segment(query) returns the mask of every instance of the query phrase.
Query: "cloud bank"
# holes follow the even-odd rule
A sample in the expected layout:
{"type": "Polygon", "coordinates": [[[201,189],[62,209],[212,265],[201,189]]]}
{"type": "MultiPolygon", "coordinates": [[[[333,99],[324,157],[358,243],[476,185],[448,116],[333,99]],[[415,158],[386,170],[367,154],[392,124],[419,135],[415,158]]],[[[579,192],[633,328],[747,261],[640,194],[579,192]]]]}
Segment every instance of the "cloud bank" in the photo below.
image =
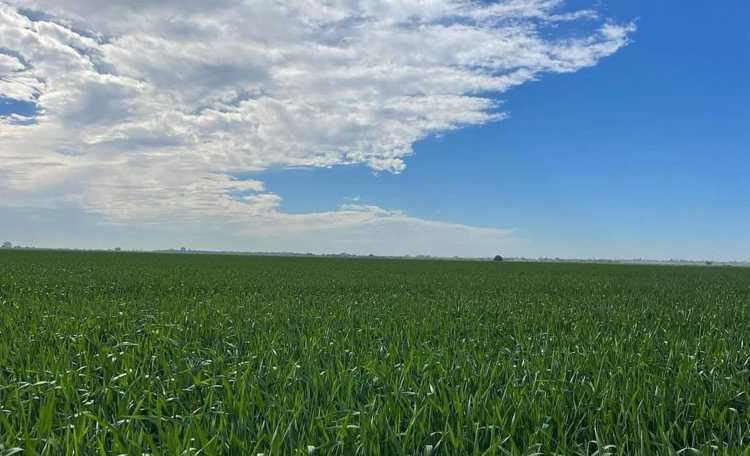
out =
{"type": "Polygon", "coordinates": [[[561,0],[302,0],[291,2],[272,0],[180,0],[103,2],[92,0],[0,0],[0,98],[12,108],[0,117],[0,205],[22,207],[73,207],[97,215],[111,223],[225,227],[248,235],[330,233],[382,231],[397,236],[406,232],[439,233],[439,239],[505,240],[509,232],[423,220],[373,206],[346,207],[326,213],[288,214],[280,211],[281,197],[267,189],[261,180],[236,180],[231,175],[280,167],[322,167],[363,164],[378,172],[401,172],[414,143],[427,136],[502,119],[496,95],[548,73],[566,73],[589,67],[626,45],[634,26],[611,23],[589,10],[568,11],[561,0]],[[22,104],[33,109],[11,109],[22,104]]]}

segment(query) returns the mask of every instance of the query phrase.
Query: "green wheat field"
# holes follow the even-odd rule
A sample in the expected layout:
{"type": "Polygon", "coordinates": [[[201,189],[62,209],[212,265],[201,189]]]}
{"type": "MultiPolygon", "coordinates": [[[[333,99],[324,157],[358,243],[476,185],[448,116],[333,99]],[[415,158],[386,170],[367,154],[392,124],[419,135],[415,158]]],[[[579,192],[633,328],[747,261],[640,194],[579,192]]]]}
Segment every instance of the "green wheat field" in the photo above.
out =
{"type": "Polygon", "coordinates": [[[5,251],[0,254],[0,455],[556,455],[750,455],[750,269],[737,268],[266,257],[211,255],[5,251]]]}

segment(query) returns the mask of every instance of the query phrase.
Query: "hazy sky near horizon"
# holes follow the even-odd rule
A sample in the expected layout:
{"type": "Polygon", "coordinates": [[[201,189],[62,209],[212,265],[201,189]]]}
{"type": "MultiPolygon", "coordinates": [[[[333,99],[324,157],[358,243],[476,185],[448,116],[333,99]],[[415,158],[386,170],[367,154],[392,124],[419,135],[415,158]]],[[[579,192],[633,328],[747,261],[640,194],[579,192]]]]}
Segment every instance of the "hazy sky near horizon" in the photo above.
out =
{"type": "Polygon", "coordinates": [[[0,239],[20,244],[54,247],[158,249],[185,246],[196,249],[490,256],[497,252],[515,256],[750,260],[750,30],[746,25],[750,4],[737,0],[714,4],[678,1],[550,0],[303,0],[292,2],[261,0],[178,1],[0,0],[0,239]]]}

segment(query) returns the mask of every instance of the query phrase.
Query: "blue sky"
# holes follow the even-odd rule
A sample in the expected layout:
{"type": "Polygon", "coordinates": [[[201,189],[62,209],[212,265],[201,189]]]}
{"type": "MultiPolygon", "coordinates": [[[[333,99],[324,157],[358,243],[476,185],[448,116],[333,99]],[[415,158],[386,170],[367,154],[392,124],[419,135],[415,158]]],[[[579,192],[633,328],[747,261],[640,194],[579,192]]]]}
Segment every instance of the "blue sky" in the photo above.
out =
{"type": "Polygon", "coordinates": [[[515,227],[544,245],[551,252],[565,255],[679,258],[750,258],[750,59],[745,58],[750,42],[750,29],[746,25],[750,3],[730,2],[714,8],[695,2],[609,2],[605,10],[618,19],[638,18],[633,44],[591,68],[572,74],[554,75],[501,96],[511,118],[497,123],[454,132],[418,143],[406,171],[399,175],[374,174],[364,167],[270,172],[264,178],[269,188],[288,195],[283,204],[288,210],[306,212],[334,207],[345,197],[359,196],[363,201],[401,208],[419,216],[479,225],[515,227]]]}
{"type": "MultiPolygon", "coordinates": [[[[502,230],[486,244],[509,255],[585,258],[669,258],[750,260],[750,59],[746,58],[750,40],[750,3],[732,0],[713,7],[701,2],[658,1],[598,2],[575,1],[565,3],[565,11],[593,8],[609,23],[636,23],[627,45],[585,67],[569,72],[542,72],[535,79],[492,95],[508,118],[503,120],[469,122],[457,129],[443,128],[412,144],[414,154],[403,155],[404,169],[380,169],[369,160],[319,160],[311,166],[293,159],[256,167],[236,166],[226,175],[251,185],[230,194],[257,196],[284,217],[282,224],[338,224],[343,213],[356,215],[375,207],[388,213],[395,225],[454,231],[454,226],[502,230]],[[317,214],[335,214],[335,222],[318,221],[317,214]]],[[[419,253],[407,244],[368,242],[372,236],[401,237],[399,229],[363,227],[346,224],[346,231],[296,231],[280,239],[260,228],[247,234],[237,233],[235,220],[216,228],[213,217],[188,230],[162,229],[159,222],[125,219],[72,198],[64,202],[36,204],[19,203],[0,208],[0,237],[26,244],[104,248],[119,245],[134,248],[174,247],[179,244],[202,248],[249,250],[372,251],[376,253],[419,253]]],[[[478,255],[484,238],[481,232],[476,243],[443,250],[428,243],[413,243],[421,253],[478,255]]],[[[29,102],[0,99],[0,114],[34,115],[29,102]]],[[[589,29],[566,23],[543,30],[552,36],[589,29]]],[[[435,234],[434,243],[450,243],[458,234],[435,234]]]]}

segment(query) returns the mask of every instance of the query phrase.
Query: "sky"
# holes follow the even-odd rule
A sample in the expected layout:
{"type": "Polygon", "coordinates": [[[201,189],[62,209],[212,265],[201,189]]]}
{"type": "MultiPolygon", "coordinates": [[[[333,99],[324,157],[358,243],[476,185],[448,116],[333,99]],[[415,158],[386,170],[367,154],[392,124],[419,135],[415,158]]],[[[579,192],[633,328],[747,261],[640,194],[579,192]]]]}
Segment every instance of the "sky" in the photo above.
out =
{"type": "Polygon", "coordinates": [[[746,25],[750,4],[737,0],[722,2],[579,0],[301,0],[293,3],[264,0],[181,0],[102,2],[91,0],[0,0],[0,240],[43,247],[153,249],[188,247],[192,249],[400,255],[551,257],[750,260],[750,29],[746,25]]]}

